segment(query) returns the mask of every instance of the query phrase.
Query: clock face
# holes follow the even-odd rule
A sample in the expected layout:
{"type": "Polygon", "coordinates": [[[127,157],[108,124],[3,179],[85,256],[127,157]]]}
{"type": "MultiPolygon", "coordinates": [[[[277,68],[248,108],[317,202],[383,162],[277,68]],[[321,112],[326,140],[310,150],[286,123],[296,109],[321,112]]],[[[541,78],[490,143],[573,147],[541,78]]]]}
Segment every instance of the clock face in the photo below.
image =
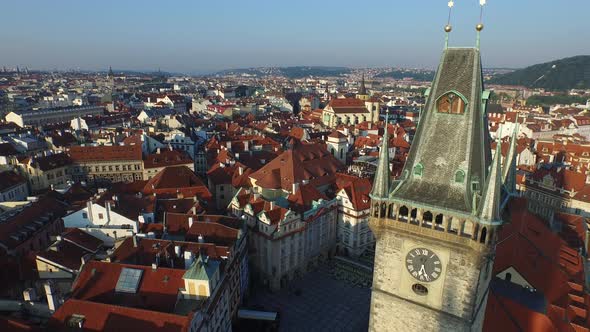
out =
{"type": "Polygon", "coordinates": [[[439,258],[434,251],[424,248],[418,248],[410,250],[406,257],[406,267],[409,273],[416,279],[423,282],[431,282],[436,280],[440,277],[442,270],[442,264],[439,258]]]}

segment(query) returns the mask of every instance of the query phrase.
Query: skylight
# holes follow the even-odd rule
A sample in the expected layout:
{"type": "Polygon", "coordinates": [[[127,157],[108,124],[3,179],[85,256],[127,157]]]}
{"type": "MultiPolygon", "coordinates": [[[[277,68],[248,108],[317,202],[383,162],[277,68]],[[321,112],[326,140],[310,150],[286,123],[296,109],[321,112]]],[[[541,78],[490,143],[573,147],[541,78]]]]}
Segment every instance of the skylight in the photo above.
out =
{"type": "Polygon", "coordinates": [[[122,268],[119,278],[116,285],[115,290],[118,292],[132,293],[136,293],[138,288],[139,284],[143,271],[143,270],[127,268],[122,268]]]}

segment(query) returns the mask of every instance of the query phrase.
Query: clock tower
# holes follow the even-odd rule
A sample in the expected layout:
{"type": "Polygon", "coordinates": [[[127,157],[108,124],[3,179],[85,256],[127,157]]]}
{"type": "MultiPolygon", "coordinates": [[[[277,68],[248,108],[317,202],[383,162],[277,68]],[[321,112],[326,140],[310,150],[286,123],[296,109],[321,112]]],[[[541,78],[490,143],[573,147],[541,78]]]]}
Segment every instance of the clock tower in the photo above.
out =
{"type": "MultiPolygon", "coordinates": [[[[387,131],[385,132],[371,198],[371,211],[370,226],[377,238],[369,331],[481,331],[492,270],[497,232],[502,223],[502,209],[512,193],[513,162],[515,145],[511,143],[511,148],[505,162],[501,162],[501,152],[497,149],[492,161],[486,109],[489,92],[483,90],[481,57],[479,48],[453,48],[445,47],[432,87],[427,92],[427,101],[405,165],[400,177],[393,182],[390,178],[387,131]]],[[[478,24],[478,34],[484,26],[478,24]]],[[[450,25],[444,30],[450,33],[450,25]]]]}

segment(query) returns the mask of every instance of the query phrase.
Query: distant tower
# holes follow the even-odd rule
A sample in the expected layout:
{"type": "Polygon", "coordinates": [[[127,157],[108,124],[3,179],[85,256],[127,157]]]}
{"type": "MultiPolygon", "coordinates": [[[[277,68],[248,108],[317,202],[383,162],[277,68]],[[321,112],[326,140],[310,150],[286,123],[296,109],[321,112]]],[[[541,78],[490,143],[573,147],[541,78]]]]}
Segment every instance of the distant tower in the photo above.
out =
{"type": "Polygon", "coordinates": [[[377,239],[369,331],[481,331],[486,308],[489,283],[491,279],[498,228],[503,224],[502,206],[511,196],[511,180],[514,152],[501,164],[500,142],[492,161],[486,111],[488,94],[483,89],[481,57],[479,48],[445,48],[405,165],[399,179],[391,181],[386,132],[371,195],[370,226],[377,239]]]}
{"type": "Polygon", "coordinates": [[[361,82],[358,93],[356,94],[356,98],[365,101],[367,101],[369,98],[368,92],[367,92],[365,84],[365,78],[363,73],[361,82]]]}
{"type": "Polygon", "coordinates": [[[329,86],[328,82],[326,82],[326,85],[324,93],[324,98],[327,102],[330,98],[330,95],[329,86]]]}
{"type": "Polygon", "coordinates": [[[336,130],[331,133],[328,137],[326,142],[328,151],[330,151],[333,156],[342,162],[346,164],[346,159],[349,147],[348,142],[348,137],[336,130]]]}
{"type": "Polygon", "coordinates": [[[114,78],[114,74],[112,69],[113,68],[109,66],[109,70],[107,76],[107,83],[111,90],[114,90],[115,85],[114,78]]]}

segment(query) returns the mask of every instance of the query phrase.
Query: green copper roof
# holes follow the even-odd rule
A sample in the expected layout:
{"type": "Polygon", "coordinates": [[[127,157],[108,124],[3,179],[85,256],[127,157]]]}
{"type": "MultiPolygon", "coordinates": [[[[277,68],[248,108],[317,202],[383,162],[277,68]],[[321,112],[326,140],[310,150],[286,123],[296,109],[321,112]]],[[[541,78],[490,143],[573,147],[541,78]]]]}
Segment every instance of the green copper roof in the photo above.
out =
{"type": "Polygon", "coordinates": [[[209,281],[213,276],[218,269],[221,262],[214,260],[212,260],[205,256],[200,254],[183,276],[183,279],[196,280],[204,280],[209,281]]]}

